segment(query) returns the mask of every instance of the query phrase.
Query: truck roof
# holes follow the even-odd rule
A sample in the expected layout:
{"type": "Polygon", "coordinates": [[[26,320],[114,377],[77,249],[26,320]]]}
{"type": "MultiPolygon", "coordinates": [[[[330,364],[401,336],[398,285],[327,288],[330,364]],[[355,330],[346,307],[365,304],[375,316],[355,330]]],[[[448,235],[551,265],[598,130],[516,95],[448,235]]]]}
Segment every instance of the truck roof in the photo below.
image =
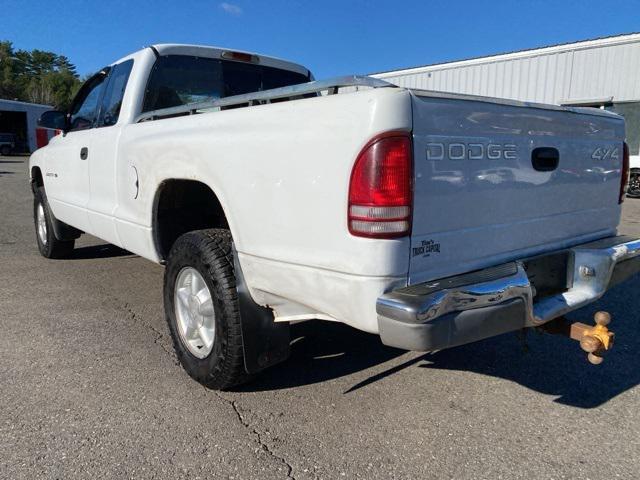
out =
{"type": "Polygon", "coordinates": [[[241,50],[212,46],[188,44],[154,44],[144,48],[113,63],[119,63],[124,60],[134,57],[141,52],[148,48],[152,49],[159,55],[184,55],[222,59],[225,53],[238,53],[252,56],[256,58],[259,64],[295,72],[305,75],[310,75],[310,71],[302,65],[278,58],[241,50]]]}

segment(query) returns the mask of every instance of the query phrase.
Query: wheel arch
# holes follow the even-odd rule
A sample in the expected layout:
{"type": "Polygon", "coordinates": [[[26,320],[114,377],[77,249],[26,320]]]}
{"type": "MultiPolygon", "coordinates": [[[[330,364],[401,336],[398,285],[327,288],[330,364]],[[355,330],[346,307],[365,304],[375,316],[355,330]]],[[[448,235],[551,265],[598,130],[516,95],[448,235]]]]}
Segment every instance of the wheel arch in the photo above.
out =
{"type": "Polygon", "coordinates": [[[164,263],[173,244],[179,236],[190,231],[211,228],[220,228],[232,230],[227,212],[220,197],[212,187],[203,181],[183,178],[166,178],[159,183],[155,191],[152,204],[152,219],[151,223],[154,247],[160,261],[164,263]]]}
{"type": "Polygon", "coordinates": [[[33,193],[38,187],[44,187],[44,182],[42,174],[40,167],[36,165],[31,167],[30,172],[30,182],[33,193]]]}

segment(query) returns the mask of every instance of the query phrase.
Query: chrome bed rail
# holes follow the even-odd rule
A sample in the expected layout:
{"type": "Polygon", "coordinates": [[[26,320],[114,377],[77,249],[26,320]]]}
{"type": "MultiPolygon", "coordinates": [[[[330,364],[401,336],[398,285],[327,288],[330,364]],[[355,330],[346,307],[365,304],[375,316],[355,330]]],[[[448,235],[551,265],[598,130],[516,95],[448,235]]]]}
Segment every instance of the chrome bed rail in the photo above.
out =
{"type": "Polygon", "coordinates": [[[246,105],[247,106],[269,103],[273,100],[284,99],[295,99],[307,95],[327,91],[328,96],[337,93],[341,87],[360,87],[381,88],[394,87],[394,85],[385,81],[365,76],[343,76],[320,81],[316,81],[285,87],[226,97],[213,101],[201,102],[150,111],[143,113],[136,118],[134,123],[149,121],[164,118],[201,113],[227,107],[246,105]]]}

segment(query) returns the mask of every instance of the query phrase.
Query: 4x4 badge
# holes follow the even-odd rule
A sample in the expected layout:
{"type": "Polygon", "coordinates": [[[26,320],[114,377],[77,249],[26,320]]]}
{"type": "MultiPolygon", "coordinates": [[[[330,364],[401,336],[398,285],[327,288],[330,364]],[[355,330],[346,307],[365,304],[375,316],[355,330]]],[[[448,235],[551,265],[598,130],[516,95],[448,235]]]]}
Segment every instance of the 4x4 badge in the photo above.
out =
{"type": "Polygon", "coordinates": [[[603,148],[599,147],[592,153],[591,158],[597,160],[603,160],[609,159],[619,160],[619,152],[618,148],[603,148]]]}

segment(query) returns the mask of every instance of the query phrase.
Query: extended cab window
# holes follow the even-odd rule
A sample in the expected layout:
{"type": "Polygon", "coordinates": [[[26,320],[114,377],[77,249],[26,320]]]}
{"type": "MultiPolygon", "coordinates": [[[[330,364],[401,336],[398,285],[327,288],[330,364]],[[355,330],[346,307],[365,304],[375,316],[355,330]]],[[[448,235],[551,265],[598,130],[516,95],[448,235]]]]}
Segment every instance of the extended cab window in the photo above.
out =
{"type": "Polygon", "coordinates": [[[105,81],[108,71],[104,70],[89,79],[81,88],[73,102],[70,112],[69,121],[69,130],[74,131],[92,128],[97,119],[99,102],[101,98],[105,83],[105,81]]]}
{"type": "Polygon", "coordinates": [[[112,67],[109,77],[102,103],[99,126],[111,126],[117,123],[126,87],[133,65],[133,60],[128,60],[112,67]]]}
{"type": "Polygon", "coordinates": [[[178,55],[170,55],[159,57],[152,70],[147,87],[143,104],[143,112],[206,101],[210,101],[225,97],[309,82],[309,76],[290,71],[259,65],[216,59],[178,55]]]}

